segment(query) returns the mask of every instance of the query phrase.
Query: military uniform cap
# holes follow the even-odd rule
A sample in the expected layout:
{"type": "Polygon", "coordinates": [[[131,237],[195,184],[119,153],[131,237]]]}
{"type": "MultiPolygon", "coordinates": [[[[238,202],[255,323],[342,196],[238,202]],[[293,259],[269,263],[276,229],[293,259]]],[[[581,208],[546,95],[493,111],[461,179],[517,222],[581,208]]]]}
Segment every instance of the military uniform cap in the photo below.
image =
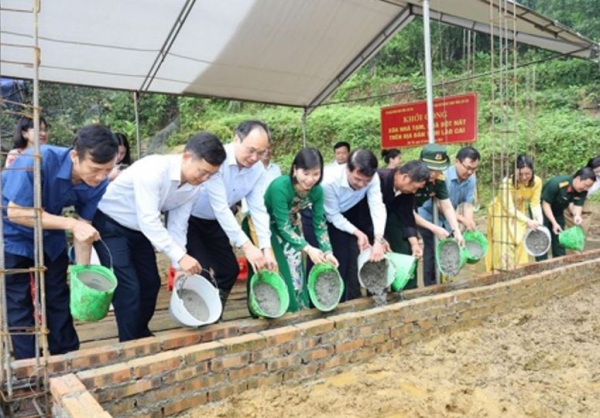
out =
{"type": "Polygon", "coordinates": [[[430,144],[423,147],[420,155],[420,159],[429,169],[441,171],[446,170],[450,164],[450,160],[447,153],[447,149],[440,145],[434,144],[430,144]]]}

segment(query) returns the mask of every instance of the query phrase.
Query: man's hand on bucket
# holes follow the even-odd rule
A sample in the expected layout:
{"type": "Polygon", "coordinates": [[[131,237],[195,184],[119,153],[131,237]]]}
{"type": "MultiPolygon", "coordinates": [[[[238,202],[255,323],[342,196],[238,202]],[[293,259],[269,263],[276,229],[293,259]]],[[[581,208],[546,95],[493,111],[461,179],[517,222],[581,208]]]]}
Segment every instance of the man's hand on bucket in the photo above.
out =
{"type": "Polygon", "coordinates": [[[202,270],[202,267],[198,261],[194,258],[187,254],[179,260],[179,266],[181,271],[187,275],[201,274],[202,270]]]}

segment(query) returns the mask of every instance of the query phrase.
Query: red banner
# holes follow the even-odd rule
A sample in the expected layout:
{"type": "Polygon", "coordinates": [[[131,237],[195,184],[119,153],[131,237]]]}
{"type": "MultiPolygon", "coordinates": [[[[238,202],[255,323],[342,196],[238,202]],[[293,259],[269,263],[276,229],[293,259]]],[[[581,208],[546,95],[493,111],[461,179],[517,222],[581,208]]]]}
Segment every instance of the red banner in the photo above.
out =
{"type": "MultiPolygon", "coordinates": [[[[434,128],[435,142],[441,144],[474,142],[477,138],[477,96],[475,92],[462,95],[448,96],[434,100],[434,128]]],[[[381,126],[382,148],[394,148],[418,146],[428,144],[426,100],[412,103],[390,106],[381,108],[381,126]]]]}

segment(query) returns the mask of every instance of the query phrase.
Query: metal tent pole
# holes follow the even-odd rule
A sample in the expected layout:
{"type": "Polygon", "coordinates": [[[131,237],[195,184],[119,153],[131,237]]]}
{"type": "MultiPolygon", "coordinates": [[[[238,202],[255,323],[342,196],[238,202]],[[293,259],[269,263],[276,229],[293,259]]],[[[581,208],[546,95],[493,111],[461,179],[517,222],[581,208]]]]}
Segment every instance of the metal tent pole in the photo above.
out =
{"type": "Polygon", "coordinates": [[[142,158],[141,151],[140,131],[139,116],[139,91],[135,91],[133,94],[134,104],[135,119],[136,133],[136,148],[137,158],[138,160],[142,158]]]}
{"type": "MultiPolygon", "coordinates": [[[[424,37],[425,59],[425,67],[426,89],[427,98],[426,102],[427,108],[428,143],[435,144],[434,125],[433,87],[431,49],[430,22],[430,0],[423,0],[423,15],[424,37]]],[[[437,203],[437,199],[434,199],[433,205],[433,223],[437,226],[439,218],[437,203]]],[[[436,276],[436,284],[440,283],[439,271],[435,268],[436,276]]],[[[434,249],[437,248],[437,238],[434,234],[434,249]]]]}
{"type": "Polygon", "coordinates": [[[304,108],[301,120],[302,133],[303,137],[303,148],[306,147],[306,126],[307,112],[307,108],[304,108]]]}

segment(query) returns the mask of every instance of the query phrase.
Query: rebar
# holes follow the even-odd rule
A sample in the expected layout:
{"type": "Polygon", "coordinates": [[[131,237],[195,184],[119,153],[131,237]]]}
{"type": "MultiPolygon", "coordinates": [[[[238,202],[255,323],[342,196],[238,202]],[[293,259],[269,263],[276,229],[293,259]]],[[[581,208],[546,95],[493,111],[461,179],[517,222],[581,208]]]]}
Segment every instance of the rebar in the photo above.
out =
{"type": "MultiPolygon", "coordinates": [[[[33,68],[33,103],[30,105],[3,99],[0,103],[4,112],[4,105],[9,104],[22,108],[21,112],[5,110],[8,114],[33,118],[34,123],[33,148],[33,184],[34,188],[33,207],[34,256],[33,266],[28,268],[6,268],[4,233],[4,219],[0,224],[0,312],[0,390],[4,411],[11,417],[15,414],[17,405],[25,399],[30,399],[33,407],[33,411],[19,412],[19,416],[50,417],[48,386],[48,362],[49,352],[47,340],[48,331],[46,317],[45,275],[42,218],[43,212],[41,183],[41,157],[39,136],[40,128],[39,85],[39,71],[41,51],[39,47],[38,24],[40,9],[40,0],[34,0],[32,9],[33,19],[33,29],[32,62],[18,63],[33,68]],[[32,302],[34,309],[34,326],[9,326],[7,300],[6,275],[27,274],[34,276],[35,289],[32,302]],[[11,337],[21,335],[33,335],[35,339],[35,372],[25,384],[27,391],[23,393],[20,387],[24,384],[17,381],[12,368],[11,348],[11,337]]],[[[0,195],[2,195],[2,185],[0,181],[0,195]]],[[[0,207],[3,214],[6,208],[0,207]]],[[[0,149],[2,139],[0,134],[0,149]]]]}

